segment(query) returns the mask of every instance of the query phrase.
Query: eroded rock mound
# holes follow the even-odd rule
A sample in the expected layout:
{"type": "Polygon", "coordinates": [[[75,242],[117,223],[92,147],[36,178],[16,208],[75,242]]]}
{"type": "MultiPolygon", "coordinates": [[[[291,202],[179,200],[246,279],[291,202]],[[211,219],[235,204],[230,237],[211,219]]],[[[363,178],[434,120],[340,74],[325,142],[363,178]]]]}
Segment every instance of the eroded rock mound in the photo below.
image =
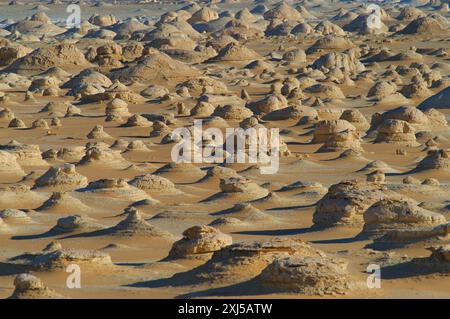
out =
{"type": "Polygon", "coordinates": [[[361,112],[357,110],[351,109],[349,110],[345,110],[340,117],[341,120],[345,120],[347,121],[354,126],[357,130],[361,132],[365,132],[370,126],[369,122],[367,120],[361,112]]]}
{"type": "Polygon", "coordinates": [[[0,150],[6,151],[15,155],[17,160],[20,165],[27,166],[48,166],[48,163],[42,159],[41,151],[40,150],[39,145],[29,144],[23,144],[18,142],[14,140],[12,140],[6,144],[0,145],[0,150]]]}
{"type": "Polygon", "coordinates": [[[90,63],[85,58],[82,52],[73,44],[59,44],[37,49],[25,56],[17,60],[7,68],[9,71],[20,72],[41,72],[53,67],[59,67],[65,70],[80,70],[89,67],[90,63]]]}
{"type": "Polygon", "coordinates": [[[223,106],[218,106],[214,111],[212,115],[220,117],[227,120],[237,120],[241,121],[253,115],[253,112],[249,109],[243,106],[235,105],[225,105],[223,106]]]}
{"type": "Polygon", "coordinates": [[[386,119],[394,119],[401,120],[407,122],[411,125],[418,131],[432,131],[438,129],[442,129],[447,126],[447,122],[444,114],[435,109],[430,109],[424,112],[414,107],[408,106],[403,106],[387,111],[381,114],[376,112],[372,117],[371,124],[372,128],[376,128],[383,123],[386,119]]]}
{"type": "Polygon", "coordinates": [[[378,134],[375,142],[384,142],[389,143],[406,145],[413,146],[417,145],[415,134],[415,129],[408,122],[401,120],[391,119],[387,119],[377,128],[378,134]]]}
{"type": "Polygon", "coordinates": [[[113,79],[117,79],[125,83],[132,81],[146,82],[158,80],[196,77],[200,75],[198,70],[188,65],[176,60],[161,52],[157,51],[153,51],[137,62],[117,71],[112,72],[111,77],[113,79]]]}
{"type": "Polygon", "coordinates": [[[100,251],[92,250],[64,249],[61,249],[51,252],[42,254],[36,257],[33,261],[32,266],[37,268],[43,270],[66,269],[69,264],[87,264],[91,266],[100,266],[98,267],[112,266],[111,258],[109,254],[100,251]]]}
{"type": "Polygon", "coordinates": [[[232,240],[231,236],[227,235],[212,227],[208,226],[194,226],[183,231],[183,238],[173,244],[168,256],[169,259],[186,258],[209,258],[213,252],[220,250],[224,247],[232,244],[232,240]]]}
{"type": "Polygon", "coordinates": [[[95,229],[100,229],[104,227],[93,220],[91,218],[79,215],[73,215],[64,217],[58,219],[56,224],[50,231],[50,233],[62,234],[66,233],[79,232],[87,231],[95,229]]]}
{"type": "MultiPolygon", "coordinates": [[[[306,257],[325,257],[324,253],[312,247],[307,243],[298,239],[282,238],[272,238],[265,240],[259,240],[251,241],[229,245],[214,253],[211,259],[205,264],[195,269],[189,274],[191,278],[186,279],[191,282],[207,282],[236,283],[253,278],[277,258],[284,258],[295,255],[306,257]]],[[[174,275],[174,279],[182,275],[174,275]]]]}
{"type": "Polygon", "coordinates": [[[26,222],[31,221],[31,219],[26,212],[25,212],[21,210],[8,208],[9,209],[6,209],[0,210],[0,219],[5,220],[11,220],[21,222],[26,222]]]}
{"type": "Polygon", "coordinates": [[[448,243],[450,239],[450,223],[445,223],[434,226],[424,227],[417,227],[391,230],[381,237],[375,239],[372,245],[369,245],[377,249],[384,249],[399,248],[415,244],[417,245],[421,245],[429,243],[448,243]]]}
{"type": "Polygon", "coordinates": [[[299,293],[309,295],[337,295],[346,294],[350,289],[352,285],[352,281],[347,270],[347,262],[339,259],[326,257],[306,257],[294,255],[283,259],[276,259],[264,269],[256,279],[264,287],[274,291],[299,293]]]}
{"type": "Polygon", "coordinates": [[[168,179],[161,176],[156,175],[152,174],[148,174],[144,175],[137,176],[128,182],[129,184],[134,186],[140,189],[151,192],[166,193],[172,193],[177,191],[173,182],[168,179]]]}
{"type": "Polygon", "coordinates": [[[283,1],[284,2],[281,2],[273,8],[267,11],[263,14],[264,19],[269,20],[273,20],[277,19],[282,20],[289,20],[303,22],[304,20],[300,12],[283,1]]]}
{"type": "Polygon", "coordinates": [[[60,299],[65,298],[53,290],[45,286],[43,282],[37,277],[33,275],[24,273],[16,276],[14,282],[15,289],[13,293],[8,299],[60,299]]]}
{"type": "Polygon", "coordinates": [[[87,149],[85,154],[82,158],[77,165],[97,166],[101,166],[103,168],[124,169],[130,166],[132,164],[125,160],[122,156],[119,150],[115,150],[97,147],[91,147],[87,149]]]}
{"type": "Polygon", "coordinates": [[[21,167],[17,161],[16,156],[5,151],[0,151],[0,172],[3,176],[8,175],[20,176],[24,176],[25,174],[21,167]]]}
{"type": "Polygon", "coordinates": [[[154,174],[159,175],[176,176],[180,176],[187,175],[190,177],[199,179],[205,176],[205,174],[200,168],[196,166],[191,163],[182,162],[178,163],[171,162],[167,164],[156,170],[154,174]]]}
{"type": "Polygon", "coordinates": [[[441,169],[445,171],[450,171],[450,156],[448,150],[439,149],[437,150],[432,150],[428,151],[427,156],[417,165],[417,169],[419,170],[436,169],[441,169]]]}
{"type": "Polygon", "coordinates": [[[151,237],[158,238],[164,240],[171,240],[174,238],[172,234],[155,226],[148,223],[136,209],[131,209],[127,214],[126,218],[120,222],[116,225],[110,228],[105,230],[104,233],[110,235],[114,236],[129,237],[138,236],[151,237]]]}
{"type": "Polygon", "coordinates": [[[346,53],[336,52],[331,52],[324,55],[319,58],[313,62],[312,67],[317,69],[321,69],[322,67],[330,69],[333,68],[337,68],[342,70],[345,72],[354,73],[358,73],[364,71],[365,69],[364,65],[359,61],[359,56],[355,50],[350,50],[346,53]]]}
{"type": "Polygon", "coordinates": [[[432,16],[427,16],[423,17],[420,17],[410,22],[405,28],[400,31],[400,33],[405,34],[411,34],[432,35],[436,35],[442,33],[448,33],[448,27],[442,24],[439,20],[432,16]]]}
{"type": "Polygon", "coordinates": [[[72,196],[66,192],[53,192],[51,196],[40,206],[35,210],[39,211],[50,212],[48,213],[56,212],[68,214],[79,212],[86,212],[91,209],[78,199],[72,196]]]}
{"type": "Polygon", "coordinates": [[[28,205],[31,207],[36,207],[42,203],[45,197],[42,195],[33,191],[31,191],[29,186],[22,184],[15,184],[15,185],[3,187],[0,188],[0,202],[3,207],[14,208],[22,208],[28,205]]]}
{"type": "Polygon", "coordinates": [[[220,185],[221,193],[216,194],[220,197],[224,197],[223,196],[235,199],[248,200],[252,200],[256,199],[261,198],[268,195],[268,190],[261,187],[257,184],[249,179],[242,177],[232,177],[228,178],[220,179],[220,185]]]}
{"type": "Polygon", "coordinates": [[[306,50],[306,54],[311,54],[319,51],[334,51],[332,50],[341,51],[352,48],[355,46],[351,41],[351,40],[345,37],[334,35],[327,35],[327,36],[319,38],[315,43],[306,50]]]}
{"type": "Polygon", "coordinates": [[[97,250],[77,249],[70,249],[62,248],[60,243],[56,242],[52,242],[41,251],[36,253],[27,253],[10,258],[9,261],[14,264],[23,265],[28,267],[33,270],[40,271],[53,271],[66,269],[69,264],[77,264],[92,268],[97,267],[108,267],[113,265],[109,254],[97,250]]]}
{"type": "Polygon", "coordinates": [[[243,45],[235,43],[230,43],[219,51],[217,56],[211,59],[213,61],[218,61],[235,62],[246,61],[257,60],[262,59],[260,55],[254,51],[248,48],[243,45]]]}
{"type": "Polygon", "coordinates": [[[319,150],[319,152],[327,152],[342,151],[348,149],[353,149],[358,151],[362,151],[358,133],[356,129],[352,124],[345,120],[341,119],[337,120],[323,120],[318,123],[314,132],[312,143],[325,143],[319,150]]]}
{"type": "Polygon", "coordinates": [[[270,222],[274,220],[272,216],[263,212],[251,204],[247,203],[238,203],[232,207],[213,214],[215,216],[230,217],[235,218],[244,222],[249,222],[250,224],[264,222],[270,222]]]}
{"type": "Polygon", "coordinates": [[[79,189],[79,191],[85,192],[97,195],[105,196],[118,199],[139,201],[138,200],[152,199],[142,190],[131,185],[127,183],[126,179],[101,179],[89,183],[86,188],[79,189]]]}
{"type": "Polygon", "coordinates": [[[34,188],[45,187],[49,187],[57,189],[61,191],[66,191],[84,187],[88,184],[88,179],[84,176],[76,172],[75,165],[71,164],[65,164],[63,168],[54,167],[50,168],[45,174],[38,178],[35,182],[34,188]]]}
{"type": "Polygon", "coordinates": [[[318,202],[313,217],[313,223],[317,226],[333,226],[342,225],[359,226],[363,224],[363,214],[371,205],[385,198],[399,198],[401,195],[389,190],[384,184],[351,180],[341,182],[330,187],[327,194],[318,202]]]}
{"type": "Polygon", "coordinates": [[[396,230],[423,229],[432,227],[446,223],[445,217],[441,214],[435,213],[420,207],[414,201],[402,200],[384,199],[374,204],[364,212],[364,227],[360,236],[371,238],[381,237],[390,231],[396,230]]]}
{"type": "Polygon", "coordinates": [[[106,119],[109,120],[109,119],[127,117],[131,116],[131,114],[128,110],[128,104],[124,101],[120,99],[116,98],[115,98],[109,102],[106,107],[105,111],[106,119]]]}

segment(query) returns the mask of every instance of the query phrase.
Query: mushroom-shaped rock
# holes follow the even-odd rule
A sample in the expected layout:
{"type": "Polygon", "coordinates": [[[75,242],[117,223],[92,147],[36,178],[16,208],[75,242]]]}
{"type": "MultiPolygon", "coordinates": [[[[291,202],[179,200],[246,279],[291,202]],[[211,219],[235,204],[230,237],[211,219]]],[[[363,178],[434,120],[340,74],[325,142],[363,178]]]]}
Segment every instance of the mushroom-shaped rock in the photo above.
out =
{"type": "Polygon", "coordinates": [[[405,145],[410,146],[416,146],[417,144],[415,134],[415,128],[405,121],[392,119],[389,119],[385,121],[377,128],[378,134],[374,142],[381,142],[397,144],[405,145]]]}
{"type": "Polygon", "coordinates": [[[194,226],[187,229],[182,233],[184,237],[180,240],[175,242],[170,250],[168,258],[187,258],[191,257],[196,258],[209,258],[213,252],[220,250],[224,247],[232,244],[232,240],[231,236],[225,234],[210,226],[194,226]]]}
{"type": "Polygon", "coordinates": [[[318,122],[316,127],[314,131],[314,135],[312,143],[323,143],[327,141],[331,137],[339,133],[347,131],[350,132],[355,132],[356,128],[349,122],[341,119],[342,120],[323,120],[318,122]]]}
{"type": "Polygon", "coordinates": [[[108,117],[112,116],[123,117],[128,117],[131,115],[128,110],[128,104],[124,101],[120,99],[116,98],[115,98],[109,102],[105,110],[105,115],[108,117]]]}

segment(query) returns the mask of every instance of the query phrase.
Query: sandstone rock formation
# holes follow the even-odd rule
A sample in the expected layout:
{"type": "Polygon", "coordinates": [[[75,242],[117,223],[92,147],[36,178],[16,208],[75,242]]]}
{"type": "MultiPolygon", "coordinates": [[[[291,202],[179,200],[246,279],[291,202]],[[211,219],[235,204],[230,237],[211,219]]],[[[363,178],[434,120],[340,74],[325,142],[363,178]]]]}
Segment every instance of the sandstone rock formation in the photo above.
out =
{"type": "Polygon", "coordinates": [[[183,232],[183,238],[173,244],[168,256],[167,259],[188,258],[196,258],[207,259],[215,252],[223,248],[224,247],[232,244],[232,240],[231,236],[227,235],[212,227],[208,226],[194,226],[189,228],[183,232]]]}
{"type": "Polygon", "coordinates": [[[400,195],[387,189],[385,185],[377,183],[365,182],[353,180],[346,181],[333,185],[329,188],[328,192],[317,204],[313,217],[314,225],[327,227],[341,225],[359,226],[363,224],[363,216],[366,210],[373,204],[383,199],[395,199],[400,198],[400,195]]]}
{"type": "Polygon", "coordinates": [[[15,276],[14,283],[15,289],[13,293],[9,298],[12,299],[60,299],[65,298],[53,290],[45,286],[43,282],[37,277],[30,274],[24,274],[26,273],[15,276]]]}
{"type": "Polygon", "coordinates": [[[84,176],[76,172],[75,165],[71,164],[65,164],[64,168],[53,167],[48,170],[45,174],[38,178],[35,182],[34,188],[49,187],[61,191],[66,191],[84,187],[88,184],[88,179],[84,176]]]}
{"type": "Polygon", "coordinates": [[[364,212],[364,227],[360,236],[375,238],[381,237],[390,231],[394,231],[414,229],[423,229],[447,223],[443,215],[429,211],[418,206],[414,201],[385,199],[374,204],[364,212]]]}

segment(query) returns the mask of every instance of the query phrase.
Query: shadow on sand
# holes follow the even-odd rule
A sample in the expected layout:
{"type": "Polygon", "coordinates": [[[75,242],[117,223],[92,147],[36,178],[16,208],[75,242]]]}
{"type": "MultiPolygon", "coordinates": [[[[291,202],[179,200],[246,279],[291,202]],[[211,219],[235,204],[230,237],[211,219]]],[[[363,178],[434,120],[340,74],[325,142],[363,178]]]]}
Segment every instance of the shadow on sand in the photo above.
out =
{"type": "Polygon", "coordinates": [[[263,236],[288,236],[304,234],[308,233],[317,232],[323,230],[323,228],[316,227],[311,227],[299,228],[285,229],[263,230],[258,230],[242,231],[232,232],[232,234],[250,235],[263,236]]]}
{"type": "Polygon", "coordinates": [[[13,236],[12,235],[11,240],[25,240],[40,239],[57,236],[64,235],[64,232],[62,232],[56,229],[52,228],[46,232],[39,234],[27,235],[23,235],[13,236]]]}
{"type": "Polygon", "coordinates": [[[382,277],[384,279],[390,280],[397,279],[407,278],[419,276],[433,275],[434,274],[441,273],[445,274],[446,272],[444,269],[440,270],[436,267],[427,266],[418,262],[417,261],[424,260],[428,258],[422,258],[420,259],[416,259],[416,261],[410,261],[393,265],[386,266],[381,269],[382,277]]]}
{"type": "Polygon", "coordinates": [[[16,264],[0,262],[0,276],[9,276],[16,275],[27,272],[29,271],[29,267],[25,265],[16,265],[16,264]]]}
{"type": "MultiPolygon", "coordinates": [[[[193,291],[174,297],[180,299],[188,298],[212,296],[247,296],[274,293],[274,291],[263,287],[253,278],[242,282],[221,287],[204,289],[197,291],[193,291]]],[[[204,269],[204,265],[202,265],[189,271],[176,274],[172,277],[147,281],[134,283],[133,284],[125,285],[126,287],[143,288],[154,288],[173,287],[192,286],[192,290],[196,287],[202,289],[203,284],[204,285],[210,284],[210,282],[205,282],[195,276],[204,269]]]]}

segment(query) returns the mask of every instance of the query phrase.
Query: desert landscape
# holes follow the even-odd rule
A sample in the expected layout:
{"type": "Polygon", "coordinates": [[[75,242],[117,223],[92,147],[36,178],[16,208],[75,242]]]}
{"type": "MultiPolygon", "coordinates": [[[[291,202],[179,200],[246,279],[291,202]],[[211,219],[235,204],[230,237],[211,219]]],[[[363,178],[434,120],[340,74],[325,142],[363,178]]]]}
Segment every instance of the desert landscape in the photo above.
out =
{"type": "Polygon", "coordinates": [[[450,43],[449,0],[385,1],[296,0],[290,1],[253,0],[183,1],[12,1],[0,1],[0,249],[0,298],[91,298],[450,298],[450,43]],[[243,163],[227,148],[236,135],[217,143],[217,136],[233,128],[278,132],[276,141],[257,136],[257,155],[269,155],[278,161],[273,173],[264,173],[265,162],[251,161],[252,140],[230,146],[245,155],[243,163]],[[174,150],[186,137],[179,132],[193,133],[187,140],[191,148],[175,155],[203,154],[210,149],[223,162],[174,160],[174,150]],[[195,138],[195,122],[216,133],[195,138]]]}

